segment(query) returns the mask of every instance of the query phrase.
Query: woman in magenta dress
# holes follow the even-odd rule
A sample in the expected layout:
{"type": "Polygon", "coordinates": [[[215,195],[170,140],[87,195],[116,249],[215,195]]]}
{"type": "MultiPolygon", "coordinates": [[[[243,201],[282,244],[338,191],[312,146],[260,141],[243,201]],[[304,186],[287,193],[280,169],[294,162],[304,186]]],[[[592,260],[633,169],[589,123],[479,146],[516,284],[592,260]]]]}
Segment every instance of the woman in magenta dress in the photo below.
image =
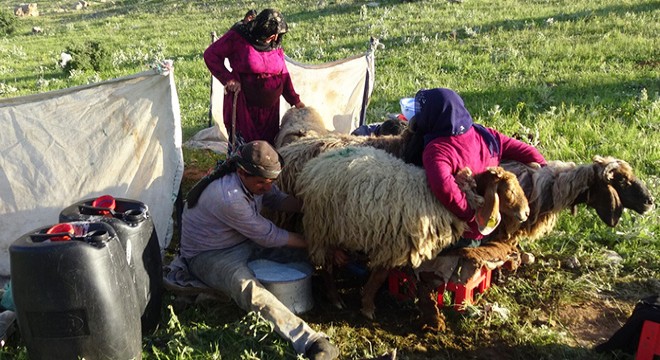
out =
{"type": "Polygon", "coordinates": [[[226,88],[223,111],[225,128],[229,131],[230,145],[235,140],[237,145],[255,140],[266,140],[272,144],[279,130],[279,121],[280,95],[292,106],[299,108],[306,106],[301,101],[293,86],[284,58],[281,41],[288,28],[280,12],[272,9],[265,9],[253,20],[244,24],[237,24],[205,50],[204,59],[210,71],[226,88]],[[236,116],[235,131],[236,139],[233,138],[232,115],[233,105],[236,95],[236,116]],[[225,59],[229,60],[231,71],[225,66],[225,59]]]}

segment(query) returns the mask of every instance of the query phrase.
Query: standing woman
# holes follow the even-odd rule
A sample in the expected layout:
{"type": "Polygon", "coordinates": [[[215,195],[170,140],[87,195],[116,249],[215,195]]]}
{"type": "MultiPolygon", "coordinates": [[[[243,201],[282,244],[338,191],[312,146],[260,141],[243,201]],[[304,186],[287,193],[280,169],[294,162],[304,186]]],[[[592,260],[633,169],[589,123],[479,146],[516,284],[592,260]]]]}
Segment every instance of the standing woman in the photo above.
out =
{"type": "Polygon", "coordinates": [[[272,144],[279,130],[279,120],[280,96],[284,96],[286,101],[297,108],[305,107],[293,86],[285,61],[281,43],[283,35],[289,30],[281,13],[273,9],[265,9],[258,14],[255,19],[247,23],[238,23],[205,50],[204,59],[210,71],[225,87],[225,92],[223,114],[225,126],[229,132],[230,150],[233,142],[237,145],[255,140],[265,140],[272,144]],[[235,125],[232,126],[232,111],[235,111],[235,125]],[[225,59],[229,60],[231,71],[225,66],[225,59]],[[236,96],[236,109],[232,107],[236,96]]]}

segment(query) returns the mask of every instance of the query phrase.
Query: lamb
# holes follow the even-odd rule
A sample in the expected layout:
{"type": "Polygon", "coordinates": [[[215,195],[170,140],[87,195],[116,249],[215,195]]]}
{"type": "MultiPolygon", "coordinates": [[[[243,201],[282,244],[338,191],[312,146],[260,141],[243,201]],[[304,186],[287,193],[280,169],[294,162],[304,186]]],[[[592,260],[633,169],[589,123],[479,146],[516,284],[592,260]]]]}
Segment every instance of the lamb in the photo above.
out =
{"type": "MultiPolygon", "coordinates": [[[[375,293],[387,276],[390,268],[407,265],[417,267],[425,260],[434,258],[441,250],[454,243],[464,231],[466,225],[440,204],[431,192],[426,182],[424,169],[406,163],[382,150],[370,147],[358,147],[350,146],[321,154],[308,162],[301,171],[295,187],[295,192],[304,202],[302,222],[312,262],[331,271],[332,263],[328,255],[331,249],[338,248],[366,254],[369,259],[370,276],[364,288],[361,313],[373,320],[375,293]]],[[[493,168],[483,174],[491,178],[489,186],[497,187],[497,194],[517,194],[515,198],[501,196],[503,203],[515,200],[516,204],[506,204],[521,220],[525,220],[529,211],[524,194],[513,174],[506,173],[500,168],[493,168]]],[[[332,282],[328,282],[329,296],[336,306],[341,307],[341,303],[332,282]]]]}

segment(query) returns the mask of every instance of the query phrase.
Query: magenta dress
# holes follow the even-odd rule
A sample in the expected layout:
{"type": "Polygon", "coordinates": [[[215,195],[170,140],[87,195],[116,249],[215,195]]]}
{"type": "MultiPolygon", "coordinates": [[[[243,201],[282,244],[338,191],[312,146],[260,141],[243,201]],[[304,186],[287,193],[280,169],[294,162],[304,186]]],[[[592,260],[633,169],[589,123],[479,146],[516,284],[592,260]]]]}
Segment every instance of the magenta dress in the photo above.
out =
{"type": "MultiPolygon", "coordinates": [[[[211,73],[224,85],[230,80],[235,80],[241,83],[241,90],[238,94],[236,109],[236,130],[238,139],[247,142],[255,140],[265,140],[272,144],[279,130],[279,118],[280,96],[282,95],[289,104],[294,105],[300,102],[300,97],[295,91],[285,62],[283,50],[279,48],[269,51],[258,51],[236,31],[231,29],[206,49],[204,53],[204,60],[211,73]],[[225,59],[229,60],[232,72],[225,65],[225,59]]],[[[232,109],[234,97],[234,92],[227,92],[224,97],[224,106],[223,110],[224,122],[231,140],[232,124],[232,109]]]]}

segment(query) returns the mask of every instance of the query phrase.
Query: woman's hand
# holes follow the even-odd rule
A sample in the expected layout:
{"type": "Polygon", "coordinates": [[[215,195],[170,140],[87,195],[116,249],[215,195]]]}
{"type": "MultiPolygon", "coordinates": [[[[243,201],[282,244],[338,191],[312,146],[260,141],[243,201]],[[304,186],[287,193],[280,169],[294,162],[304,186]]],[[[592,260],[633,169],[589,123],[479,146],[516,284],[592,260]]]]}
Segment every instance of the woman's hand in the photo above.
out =
{"type": "Polygon", "coordinates": [[[298,103],[294,105],[296,109],[297,108],[300,109],[300,108],[304,108],[305,106],[306,105],[302,102],[298,102],[298,103]]]}
{"type": "Polygon", "coordinates": [[[240,82],[237,81],[232,79],[233,80],[229,80],[225,86],[226,91],[237,92],[241,90],[241,86],[240,82]]]}

